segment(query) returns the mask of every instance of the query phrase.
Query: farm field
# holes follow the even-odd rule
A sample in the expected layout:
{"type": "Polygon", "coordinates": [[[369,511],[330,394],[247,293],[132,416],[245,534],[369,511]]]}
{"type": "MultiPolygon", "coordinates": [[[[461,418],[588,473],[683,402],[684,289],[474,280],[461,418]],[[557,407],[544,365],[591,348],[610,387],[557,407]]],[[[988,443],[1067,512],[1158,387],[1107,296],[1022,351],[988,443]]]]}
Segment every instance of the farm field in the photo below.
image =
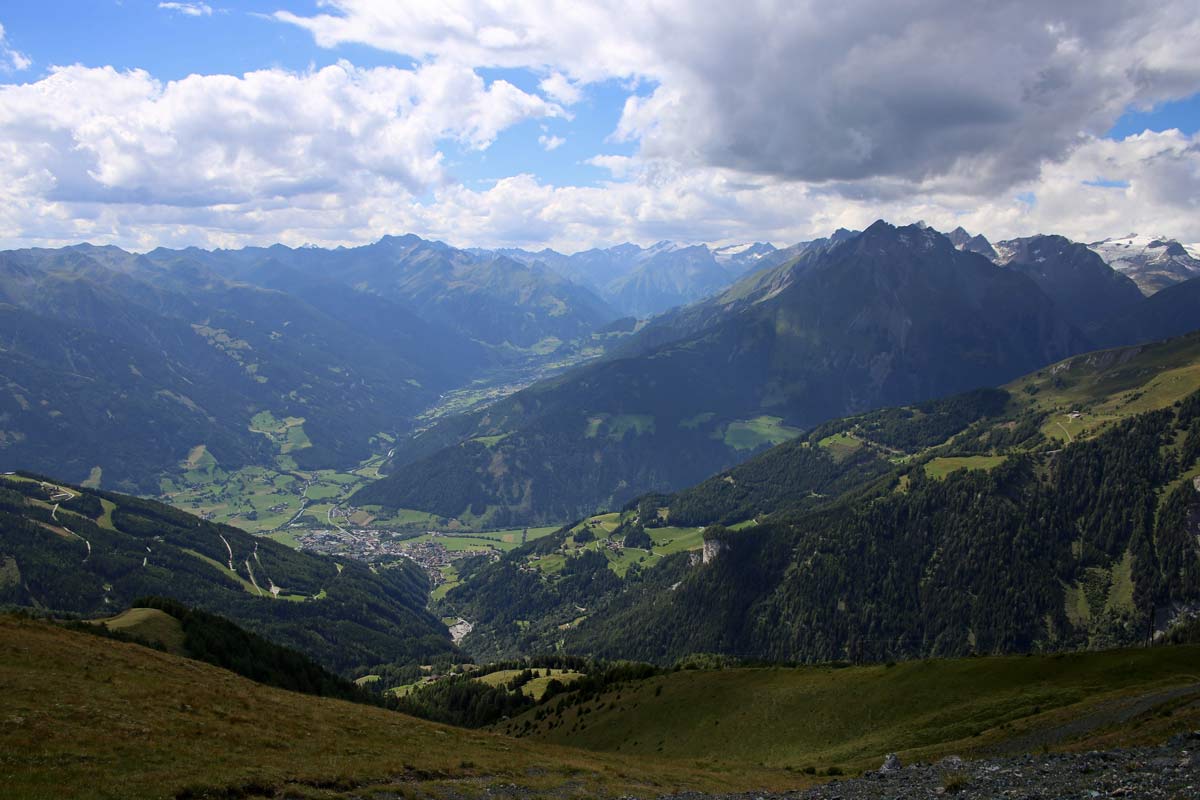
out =
{"type": "Polygon", "coordinates": [[[845,460],[863,447],[863,442],[851,433],[841,432],[824,438],[819,442],[819,446],[829,451],[834,460],[840,462],[845,460]]]}
{"type": "Polygon", "coordinates": [[[976,456],[946,457],[935,458],[925,464],[925,473],[930,477],[940,479],[957,470],[966,469],[976,469],[989,470],[999,465],[1005,460],[1005,456],[974,455],[976,456]]]}
{"type": "Polygon", "coordinates": [[[432,542],[441,543],[448,551],[458,551],[484,549],[491,549],[505,552],[514,549],[527,541],[532,541],[557,531],[558,527],[548,526],[537,528],[474,532],[440,531],[436,533],[426,533],[404,541],[411,545],[432,542]]]}
{"type": "MultiPolygon", "coordinates": [[[[290,454],[312,445],[304,431],[302,418],[290,417],[280,420],[268,412],[261,412],[253,418],[249,429],[269,438],[277,451],[274,467],[252,466],[226,471],[203,444],[194,446],[176,473],[161,480],[159,499],[184,510],[255,533],[272,533],[277,539],[293,545],[282,529],[293,524],[309,527],[332,527],[331,512],[357,489],[378,477],[378,469],[385,457],[381,454],[367,459],[353,470],[343,472],[330,469],[305,470],[298,468],[290,454]]],[[[376,506],[357,510],[344,524],[393,528],[430,527],[442,521],[428,513],[408,510],[384,511],[376,506]]]]}

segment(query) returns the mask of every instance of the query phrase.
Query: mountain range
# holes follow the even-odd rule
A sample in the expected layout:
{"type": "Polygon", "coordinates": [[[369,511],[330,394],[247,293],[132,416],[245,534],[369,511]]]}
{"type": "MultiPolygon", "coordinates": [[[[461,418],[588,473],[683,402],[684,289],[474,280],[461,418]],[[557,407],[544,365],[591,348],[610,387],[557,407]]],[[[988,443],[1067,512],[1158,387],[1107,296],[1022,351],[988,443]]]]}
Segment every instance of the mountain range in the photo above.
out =
{"type": "Polygon", "coordinates": [[[402,443],[396,450],[392,475],[359,491],[353,502],[416,509],[498,525],[555,522],[619,505],[644,491],[674,491],[830,419],[883,406],[917,402],[1004,381],[1070,355],[1098,347],[1176,335],[1200,327],[1200,306],[1187,304],[1190,282],[1149,300],[1087,247],[1050,235],[995,244],[998,262],[955,246],[952,240],[921,224],[897,228],[880,221],[858,235],[848,231],[808,245],[790,262],[756,271],[715,297],[659,316],[617,347],[609,358],[523,390],[480,411],[451,419],[402,443]],[[1174,294],[1180,298],[1171,317],[1158,311],[1174,294]]]}
{"type": "Polygon", "coordinates": [[[703,299],[725,288],[747,272],[768,266],[788,257],[769,243],[758,243],[712,247],[704,244],[682,245],[668,241],[661,241],[647,248],[628,243],[604,249],[593,249],[567,255],[549,249],[533,252],[517,249],[499,250],[500,254],[531,265],[543,264],[572,281],[592,289],[623,314],[644,318],[703,299]]]}
{"type": "MultiPolygon", "coordinates": [[[[0,349],[0,456],[5,464],[146,493],[201,448],[227,469],[253,463],[278,467],[279,454],[253,419],[264,413],[299,429],[284,468],[344,467],[357,463],[398,436],[393,480],[365,490],[358,502],[427,510],[480,523],[559,521],[652,489],[676,489],[837,415],[996,382],[1074,351],[1176,335],[1194,326],[1193,283],[1182,280],[1143,302],[1132,279],[1104,264],[1104,249],[1049,236],[992,243],[959,227],[945,238],[920,224],[909,228],[848,231],[781,249],[765,244],[725,246],[625,245],[566,256],[552,251],[465,251],[410,235],[353,248],[158,249],[144,254],[91,245],[0,253],[0,308],[9,334],[0,349]],[[417,417],[454,390],[503,382],[513,388],[605,353],[601,362],[533,386],[476,414],[449,418],[409,436],[417,417]],[[888,252],[847,248],[865,235],[888,252]],[[667,309],[641,324],[629,318],[667,309]]],[[[1187,250],[1172,242],[1158,249],[1147,242],[1144,251],[1173,258],[1176,279],[1188,274],[1187,250]]]]}
{"type": "MultiPolygon", "coordinates": [[[[1150,293],[1087,246],[1054,235],[1005,240],[882,223],[754,256],[757,267],[709,296],[640,320],[543,264],[399,236],[363,248],[129,252],[88,246],[0,254],[2,458],[69,466],[70,482],[23,470],[0,474],[0,604],[23,610],[4,619],[3,681],[19,705],[5,730],[13,752],[85,753],[87,769],[53,770],[55,786],[107,785],[152,742],[169,778],[141,779],[137,793],[190,796],[410,790],[455,774],[474,790],[503,740],[419,725],[405,715],[612,752],[602,767],[577,754],[561,776],[530,760],[512,768],[556,792],[582,770],[610,769],[625,793],[631,751],[654,767],[655,791],[675,758],[729,758],[714,781],[757,764],[803,782],[800,757],[869,767],[898,741],[915,754],[1018,746],[1065,729],[1113,735],[1112,702],[1131,710],[1120,722],[1139,737],[1192,728],[1190,650],[1172,647],[1071,655],[1063,651],[1196,641],[1200,603],[1200,279],[1179,280],[1150,293]],[[219,462],[270,464],[173,500],[210,516],[218,495],[257,480],[246,513],[279,517],[260,536],[106,488],[149,484],[182,453],[193,477],[219,462]],[[327,776],[283,731],[336,730],[348,740],[429,738],[382,782],[327,776]],[[818,729],[796,737],[793,717],[747,714],[746,704],[812,706],[819,694],[818,729]],[[847,737],[838,708],[864,691],[877,693],[859,716],[871,735],[847,737]],[[360,701],[352,707],[298,694],[284,700],[215,667],[284,688],[360,701]],[[211,766],[180,776],[171,752],[201,743],[211,766]],[[445,397],[465,392],[500,398],[458,415],[445,397]],[[75,736],[80,696],[107,722],[75,736]],[[349,475],[323,468],[374,454],[349,475]],[[711,736],[717,727],[746,740],[733,748],[711,736]],[[813,665],[798,669],[742,669],[762,662],[813,665]],[[243,745],[266,719],[272,737],[243,745]],[[230,749],[250,759],[226,773],[230,749]],[[927,713],[951,691],[953,710],[927,713]],[[285,754],[286,775],[262,766],[285,754]]],[[[718,262],[755,248],[703,249],[718,262]]],[[[372,750],[359,770],[385,763],[372,750]]]]}
{"type": "Polygon", "coordinates": [[[698,299],[719,290],[777,251],[770,244],[720,248],[628,245],[566,257],[553,253],[467,251],[407,234],[355,248],[251,247],[238,250],[158,249],[142,254],[92,245],[0,252],[0,310],[8,335],[0,347],[0,459],[5,464],[147,493],[201,446],[225,468],[275,463],[277,453],[250,421],[264,412],[304,431],[288,462],[305,467],[343,467],[359,462],[456,389],[519,385],[599,354],[634,330],[633,321],[619,319],[698,299]],[[623,282],[615,306],[584,283],[600,284],[604,275],[623,282]]]}
{"type": "Polygon", "coordinates": [[[277,246],[234,251],[158,250],[139,255],[108,246],[0,252],[0,311],[6,332],[0,350],[0,459],[8,466],[42,470],[76,480],[103,479],[106,486],[146,492],[200,445],[226,466],[272,462],[273,448],[250,421],[263,412],[302,425],[304,434],[291,454],[297,464],[325,467],[358,463],[380,445],[372,439],[408,430],[414,416],[447,393],[493,373],[521,375],[551,361],[569,363],[593,345],[590,334],[618,316],[592,293],[545,269],[499,257],[484,259],[415,237],[389,238],[363,248],[328,250],[277,246]]]}
{"type": "Polygon", "coordinates": [[[1142,236],[1131,234],[1124,237],[1104,239],[1090,244],[1089,248],[1096,252],[1115,269],[1131,277],[1145,294],[1149,295],[1175,284],[1200,276],[1200,245],[1185,245],[1164,236],[1142,236]]]}

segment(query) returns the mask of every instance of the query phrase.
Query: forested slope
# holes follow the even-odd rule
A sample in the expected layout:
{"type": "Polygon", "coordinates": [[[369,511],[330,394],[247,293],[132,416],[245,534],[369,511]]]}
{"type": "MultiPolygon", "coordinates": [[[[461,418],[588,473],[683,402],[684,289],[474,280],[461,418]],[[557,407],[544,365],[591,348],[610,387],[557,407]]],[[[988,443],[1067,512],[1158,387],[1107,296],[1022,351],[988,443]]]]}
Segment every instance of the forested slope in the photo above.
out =
{"type": "Polygon", "coordinates": [[[425,610],[428,582],[420,568],[407,560],[379,570],[351,560],[340,561],[304,553],[231,527],[213,524],[158,503],[106,492],[89,491],[28,475],[0,477],[0,603],[92,616],[109,616],[145,596],[163,597],[227,617],[273,641],[300,650],[326,666],[342,672],[359,666],[424,659],[453,650],[445,627],[425,610]]]}
{"type": "Polygon", "coordinates": [[[617,578],[603,549],[568,560],[561,569],[550,569],[578,527],[530,544],[494,565],[479,565],[444,602],[478,624],[463,646],[487,655],[557,648],[580,654],[670,662],[690,652],[715,652],[775,660],[887,659],[1138,644],[1169,628],[1182,612],[1200,607],[1200,491],[1200,335],[1164,343],[1079,356],[992,390],[908,408],[888,409],[835,422],[675,496],[650,496],[626,508],[620,530],[682,524],[705,524],[706,559],[684,551],[617,578]]]}

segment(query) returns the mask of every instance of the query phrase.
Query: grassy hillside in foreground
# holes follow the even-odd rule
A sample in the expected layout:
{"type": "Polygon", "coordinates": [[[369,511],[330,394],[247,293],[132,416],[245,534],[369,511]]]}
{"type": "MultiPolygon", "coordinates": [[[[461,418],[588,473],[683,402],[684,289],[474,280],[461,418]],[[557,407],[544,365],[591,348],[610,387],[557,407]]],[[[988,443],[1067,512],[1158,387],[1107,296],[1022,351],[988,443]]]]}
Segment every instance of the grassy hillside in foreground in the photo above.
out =
{"type": "Polygon", "coordinates": [[[741,787],[789,787],[801,782],[786,771],[751,768],[709,770],[687,763],[585,752],[441,726],[380,709],[291,693],[255,684],[223,670],[138,646],[69,631],[49,624],[0,616],[0,770],[5,798],[123,798],[286,796],[290,798],[329,798],[349,796],[485,796],[494,786],[515,784],[562,798],[623,795],[654,796],[673,789],[730,790],[741,787]]]}
{"type": "Polygon", "coordinates": [[[717,763],[757,763],[770,767],[858,770],[877,767],[884,753],[899,752],[905,762],[956,753],[962,755],[1035,750],[1045,746],[1069,748],[1102,739],[1109,745],[1158,740],[1196,725],[1200,715],[1200,647],[1183,646],[1045,656],[982,658],[909,662],[891,666],[770,668],[705,671],[681,670],[619,687],[584,702],[570,694],[496,727],[542,741],[597,750],[717,763]]]}

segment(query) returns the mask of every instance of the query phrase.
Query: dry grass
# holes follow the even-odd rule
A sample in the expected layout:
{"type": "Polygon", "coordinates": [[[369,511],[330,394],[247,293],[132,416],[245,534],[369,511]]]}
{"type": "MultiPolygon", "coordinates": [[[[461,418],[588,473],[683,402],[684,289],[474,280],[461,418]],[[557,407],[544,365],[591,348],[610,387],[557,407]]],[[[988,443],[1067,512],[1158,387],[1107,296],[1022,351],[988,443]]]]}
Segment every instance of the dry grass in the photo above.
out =
{"type": "Polygon", "coordinates": [[[6,800],[34,798],[167,798],[191,791],[193,796],[240,796],[339,797],[349,792],[362,797],[391,786],[399,796],[436,796],[449,787],[458,795],[483,795],[493,784],[515,784],[561,797],[621,795],[654,796],[674,789],[730,790],[749,787],[784,788],[798,781],[786,772],[756,769],[716,772],[690,762],[668,762],[593,753],[442,726],[376,708],[291,693],[259,685],[214,667],[134,645],[73,632],[40,622],[0,616],[0,773],[6,800]]]}

